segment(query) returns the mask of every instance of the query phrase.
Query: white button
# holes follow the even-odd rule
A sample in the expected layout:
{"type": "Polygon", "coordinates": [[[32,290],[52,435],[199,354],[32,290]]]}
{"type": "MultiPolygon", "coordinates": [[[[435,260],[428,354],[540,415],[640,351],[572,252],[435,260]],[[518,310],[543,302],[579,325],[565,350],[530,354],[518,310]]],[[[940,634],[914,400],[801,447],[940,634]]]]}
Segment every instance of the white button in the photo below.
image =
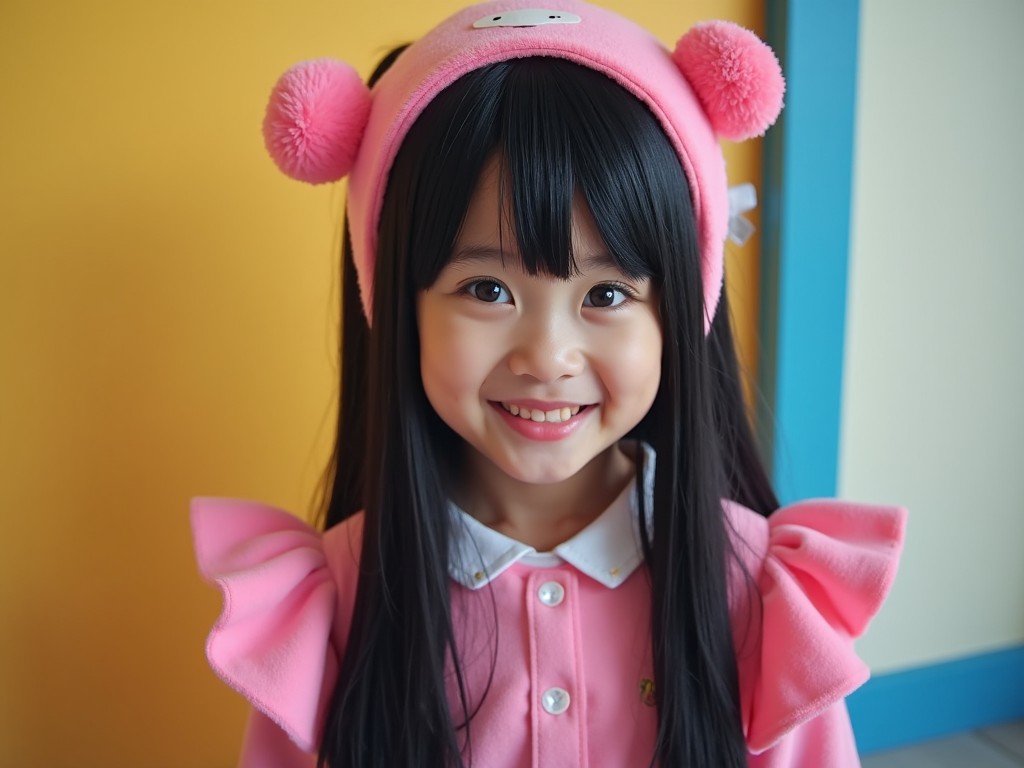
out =
{"type": "Polygon", "coordinates": [[[570,704],[570,697],[568,692],[561,688],[555,687],[547,690],[542,697],[542,705],[545,711],[553,715],[559,715],[565,712],[568,708],[570,704]]]}
{"type": "Polygon", "coordinates": [[[544,605],[552,607],[560,604],[564,598],[565,591],[560,583],[553,581],[542,583],[538,590],[538,598],[544,605]]]}

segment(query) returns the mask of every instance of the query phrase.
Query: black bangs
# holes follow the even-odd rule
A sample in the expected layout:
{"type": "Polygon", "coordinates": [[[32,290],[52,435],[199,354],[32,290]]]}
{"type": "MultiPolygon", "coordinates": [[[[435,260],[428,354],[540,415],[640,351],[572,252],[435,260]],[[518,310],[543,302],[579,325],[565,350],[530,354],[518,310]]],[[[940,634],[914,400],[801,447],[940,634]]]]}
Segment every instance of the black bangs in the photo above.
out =
{"type": "Polygon", "coordinates": [[[661,277],[668,246],[663,234],[671,219],[662,200],[689,194],[680,163],[655,118],[643,104],[603,74],[563,60],[532,59],[518,62],[508,81],[500,147],[508,168],[517,238],[526,268],[566,278],[574,269],[570,234],[572,198],[577,191],[582,195],[613,258],[624,273],[634,277],[661,277]]]}
{"type": "Polygon", "coordinates": [[[408,230],[411,276],[415,291],[430,286],[447,263],[468,205],[486,162],[496,155],[500,160],[502,197],[512,203],[508,216],[525,270],[565,278],[576,272],[571,235],[573,196],[581,194],[615,263],[627,276],[662,279],[673,250],[694,238],[688,188],[680,162],[650,110],[607,76],[563,59],[528,58],[499,63],[465,75],[434,99],[414,126],[395,160],[388,191],[402,189],[397,179],[408,180],[407,199],[394,201],[412,227],[408,230]]]}

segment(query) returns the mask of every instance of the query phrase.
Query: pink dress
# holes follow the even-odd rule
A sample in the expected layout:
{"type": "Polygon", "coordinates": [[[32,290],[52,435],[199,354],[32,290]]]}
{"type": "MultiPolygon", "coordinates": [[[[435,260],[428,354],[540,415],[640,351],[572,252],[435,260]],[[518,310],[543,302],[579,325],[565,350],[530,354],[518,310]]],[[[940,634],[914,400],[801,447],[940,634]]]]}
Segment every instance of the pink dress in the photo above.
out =
{"type": "MultiPolygon", "coordinates": [[[[495,662],[493,682],[472,724],[474,765],[488,768],[647,767],[655,740],[656,712],[652,705],[648,581],[638,549],[632,486],[596,521],[552,553],[538,553],[459,514],[466,523],[455,542],[455,552],[474,552],[450,567],[453,611],[471,698],[476,703],[495,662]],[[498,655],[493,655],[492,598],[498,607],[498,655]]],[[[729,586],[739,673],[742,722],[752,768],[841,767],[860,765],[843,698],[869,677],[852,644],[878,610],[895,576],[906,516],[903,509],[811,500],[781,509],[767,519],[731,502],[724,503],[737,550],[762,599],[752,596],[741,568],[735,568],[729,586]]],[[[208,640],[207,654],[214,671],[254,705],[240,762],[245,768],[314,766],[324,712],[336,682],[354,602],[362,519],[360,514],[322,534],[280,509],[231,499],[200,498],[193,501],[192,520],[200,572],[223,591],[224,609],[208,640]]]]}

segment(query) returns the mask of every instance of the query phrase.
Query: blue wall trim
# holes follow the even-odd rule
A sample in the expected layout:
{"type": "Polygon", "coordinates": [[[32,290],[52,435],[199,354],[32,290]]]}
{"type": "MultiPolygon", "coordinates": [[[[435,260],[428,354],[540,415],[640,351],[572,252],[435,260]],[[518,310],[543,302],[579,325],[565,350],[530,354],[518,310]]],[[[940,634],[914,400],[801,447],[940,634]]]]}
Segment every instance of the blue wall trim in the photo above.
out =
{"type": "Polygon", "coordinates": [[[1024,646],[934,665],[877,676],[848,698],[848,704],[861,754],[867,754],[994,724],[1024,718],[1024,646]]]}
{"type": "Polygon", "coordinates": [[[774,337],[763,341],[761,385],[769,404],[768,427],[762,426],[762,442],[767,442],[776,489],[784,503],[798,498],[832,496],[836,493],[844,351],[859,17],[858,0],[768,0],[768,40],[780,55],[787,80],[786,106],[775,138],[766,144],[766,197],[777,196],[778,204],[766,209],[762,329],[774,337]]]}

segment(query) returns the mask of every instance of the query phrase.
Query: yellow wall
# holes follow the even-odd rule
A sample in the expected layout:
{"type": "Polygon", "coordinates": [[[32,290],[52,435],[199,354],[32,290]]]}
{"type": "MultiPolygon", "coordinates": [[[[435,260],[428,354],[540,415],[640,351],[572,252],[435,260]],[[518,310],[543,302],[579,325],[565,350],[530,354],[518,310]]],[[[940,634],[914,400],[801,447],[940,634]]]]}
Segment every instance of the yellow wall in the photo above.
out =
{"type": "MultiPolygon", "coordinates": [[[[405,0],[359,6],[345,0],[266,2],[215,0],[173,3],[6,0],[0,8],[0,313],[0,508],[4,517],[0,546],[0,764],[20,767],[227,766],[233,763],[245,706],[208,671],[201,649],[220,600],[195,574],[187,524],[187,500],[196,493],[255,497],[305,514],[325,458],[330,435],[340,189],[299,186],[278,174],[263,152],[259,127],[268,88],[288,64],[321,54],[347,57],[364,73],[388,47],[418,34],[457,2],[405,0]]],[[[759,29],[762,13],[749,2],[694,3],[606,1],[672,40],[692,21],[718,15],[759,29]]],[[[756,247],[747,246],[731,265],[740,304],[755,296],[756,247]]],[[[729,149],[735,181],[758,178],[757,146],[729,149]]],[[[755,315],[736,307],[744,325],[755,315]]]]}

